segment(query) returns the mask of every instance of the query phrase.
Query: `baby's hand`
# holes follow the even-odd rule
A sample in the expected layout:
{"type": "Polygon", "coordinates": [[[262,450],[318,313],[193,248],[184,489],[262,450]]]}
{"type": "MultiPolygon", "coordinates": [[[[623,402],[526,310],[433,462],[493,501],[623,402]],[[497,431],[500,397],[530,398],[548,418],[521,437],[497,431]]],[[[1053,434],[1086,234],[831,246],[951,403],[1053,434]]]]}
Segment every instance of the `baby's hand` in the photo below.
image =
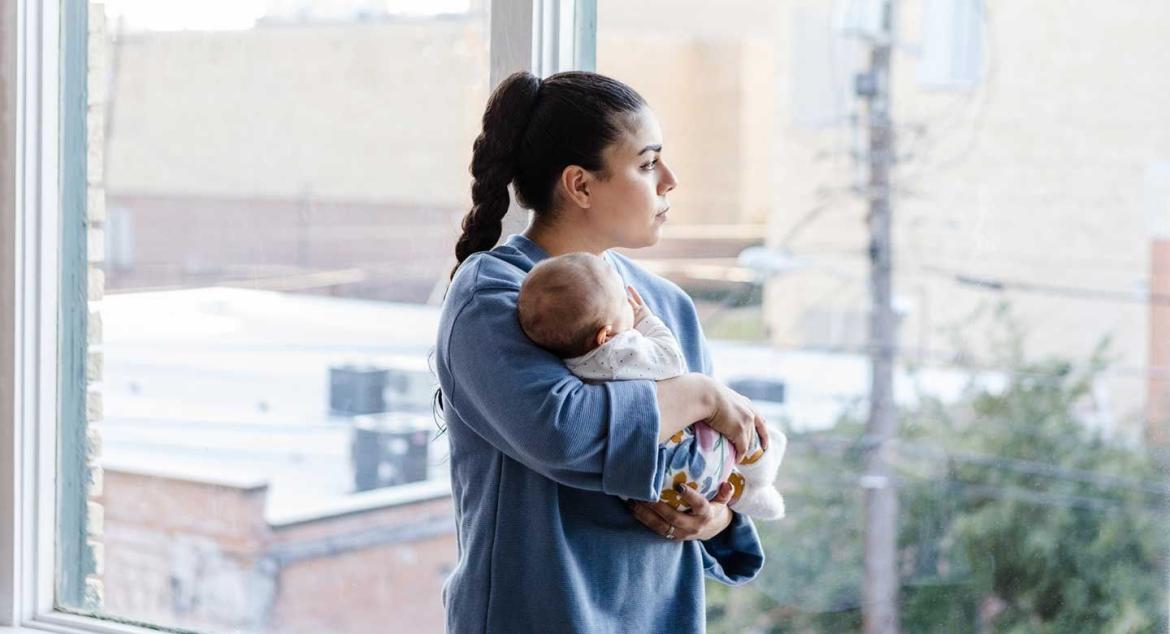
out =
{"type": "Polygon", "coordinates": [[[637,324],[646,316],[651,314],[650,310],[646,305],[634,287],[627,285],[628,295],[628,299],[633,309],[634,315],[634,323],[637,324]]]}

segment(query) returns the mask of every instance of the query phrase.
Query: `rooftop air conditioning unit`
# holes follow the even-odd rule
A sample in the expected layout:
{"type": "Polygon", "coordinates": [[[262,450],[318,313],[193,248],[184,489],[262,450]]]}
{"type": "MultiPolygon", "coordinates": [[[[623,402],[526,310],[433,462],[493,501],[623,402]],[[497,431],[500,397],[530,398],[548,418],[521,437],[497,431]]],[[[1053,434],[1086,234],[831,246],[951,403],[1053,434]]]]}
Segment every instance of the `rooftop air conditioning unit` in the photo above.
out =
{"type": "Polygon", "coordinates": [[[353,468],[355,491],[364,491],[426,480],[428,476],[428,450],[434,423],[429,417],[399,412],[354,417],[351,444],[351,462],[353,468]]]}
{"type": "Polygon", "coordinates": [[[387,369],[375,366],[346,364],[329,368],[329,407],[332,413],[347,416],[353,416],[383,412],[387,410],[385,395],[389,373],[387,369]]]}
{"type": "Polygon", "coordinates": [[[728,387],[754,401],[763,401],[780,404],[785,403],[786,389],[785,383],[780,380],[751,377],[728,380],[728,387]]]}
{"type": "Polygon", "coordinates": [[[387,366],[387,381],[385,389],[385,400],[388,411],[431,411],[431,406],[437,386],[437,381],[429,369],[410,367],[406,364],[393,364],[387,366]]]}

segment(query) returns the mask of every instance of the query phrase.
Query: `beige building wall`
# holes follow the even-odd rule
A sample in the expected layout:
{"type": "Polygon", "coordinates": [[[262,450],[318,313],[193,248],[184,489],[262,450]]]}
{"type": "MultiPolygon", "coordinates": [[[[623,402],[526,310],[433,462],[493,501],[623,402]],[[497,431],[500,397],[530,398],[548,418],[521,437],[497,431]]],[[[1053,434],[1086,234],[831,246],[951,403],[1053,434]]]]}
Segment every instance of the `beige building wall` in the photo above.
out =
{"type": "MultiPolygon", "coordinates": [[[[427,301],[453,264],[452,245],[470,202],[468,164],[487,96],[487,53],[482,13],[462,17],[391,19],[366,23],[265,23],[250,32],[118,33],[110,45],[113,102],[108,130],[111,249],[107,270],[113,291],[223,283],[401,301],[427,301]]],[[[619,28],[601,49],[659,109],[671,140],[670,161],[684,179],[662,247],[644,258],[678,258],[693,251],[707,257],[732,258],[744,244],[761,243],[771,188],[767,181],[775,82],[764,80],[775,64],[762,37],[741,38],[728,26],[696,40],[671,33],[649,38],[638,28],[619,28]],[[749,226],[749,231],[675,231],[692,223],[749,226]],[[710,117],[710,112],[732,112],[732,117],[710,117]]],[[[676,280],[687,278],[686,266],[657,269],[676,280]]],[[[623,23],[637,22],[638,13],[622,16],[623,23]]]]}
{"type": "Polygon", "coordinates": [[[462,17],[414,18],[361,23],[273,23],[248,31],[115,33],[108,44],[111,107],[107,130],[111,252],[106,269],[112,291],[227,283],[397,301],[426,301],[453,263],[452,243],[470,201],[468,163],[487,94],[488,63],[483,14],[462,17]]]}
{"type": "MultiPolygon", "coordinates": [[[[1073,298],[1050,293],[994,292],[955,283],[957,274],[1047,286],[1106,289],[1138,298],[1149,281],[1149,245],[1144,179],[1147,168],[1170,157],[1170,81],[1164,70],[1170,58],[1164,34],[1170,29],[1170,5],[1152,0],[1124,6],[1078,5],[1074,11],[1060,3],[1034,1],[994,4],[986,15],[988,63],[985,78],[971,92],[930,90],[920,85],[917,53],[924,39],[921,1],[900,2],[899,43],[893,62],[893,116],[899,131],[894,197],[896,293],[906,312],[899,344],[931,354],[953,352],[952,330],[958,326],[966,344],[985,359],[989,352],[985,333],[968,327],[971,314],[981,305],[1006,298],[1026,330],[1026,352],[1084,360],[1103,337],[1111,337],[1119,369],[1109,380],[1110,406],[1123,416],[1138,416],[1144,396],[1148,346],[1148,309],[1142,302],[1073,298]]],[[[788,247],[816,259],[816,267],[771,283],[765,304],[774,342],[781,345],[852,346],[863,343],[868,292],[864,206],[854,197],[831,198],[828,207],[788,247]],[[834,320],[857,327],[830,327],[834,320]]],[[[848,156],[818,161],[818,156],[841,144],[842,130],[795,126],[794,99],[781,100],[782,127],[777,143],[784,148],[775,181],[780,202],[770,220],[770,243],[778,246],[803,213],[818,206],[820,187],[853,185],[848,156]]],[[[782,34],[796,29],[799,12],[828,15],[831,2],[816,0],[789,2],[782,34]]],[[[791,59],[780,66],[781,84],[794,90],[801,60],[791,59]]]]}
{"type": "MultiPolygon", "coordinates": [[[[1006,299],[1025,330],[1025,353],[1083,360],[1108,336],[1116,363],[1101,404],[1120,418],[1140,416],[1145,396],[1149,348],[1148,309],[1141,298],[1150,281],[1147,171],[1170,157],[1170,77],[1164,71],[1170,58],[1164,35],[1170,28],[1170,7],[1154,0],[1116,7],[1066,5],[1037,0],[984,7],[984,77],[970,89],[940,89],[922,81],[929,39],[938,35],[938,23],[927,29],[924,0],[898,1],[898,42],[893,61],[893,99],[898,155],[894,197],[897,304],[904,315],[899,342],[910,360],[947,359],[960,347],[970,348],[979,363],[993,363],[987,328],[973,328],[972,314],[1006,299]],[[956,282],[958,275],[1051,287],[1103,289],[1123,299],[1077,298],[1056,292],[994,291],[956,282]]],[[[645,95],[659,116],[681,187],[671,196],[680,222],[767,222],[769,245],[808,260],[811,266],[770,283],[764,308],[772,342],[782,346],[858,349],[866,344],[868,297],[866,203],[855,188],[864,181],[864,132],[850,120],[864,114],[851,91],[851,75],[868,64],[863,41],[841,35],[843,27],[864,24],[863,4],[817,0],[719,5],[686,0],[679,2],[605,3],[599,5],[598,70],[622,78],[645,95]]]]}
{"type": "MultiPolygon", "coordinates": [[[[957,274],[1053,287],[1103,289],[1139,297],[1150,281],[1145,175],[1149,166],[1170,160],[1170,88],[1165,74],[1170,8],[1154,0],[1113,8],[1030,1],[988,7],[985,27],[986,75],[970,90],[937,90],[919,81],[925,41],[922,0],[902,0],[893,73],[899,161],[894,192],[896,293],[905,316],[899,337],[908,357],[921,360],[952,355],[956,335],[988,361],[987,333],[963,327],[978,308],[1006,298],[1027,330],[1027,352],[1083,359],[1108,335],[1117,359],[1108,406],[1124,415],[1141,412],[1149,343],[1147,307],[1139,301],[1109,301],[1021,291],[996,292],[955,282],[957,274]]],[[[310,198],[345,210],[344,202],[435,209],[451,231],[467,207],[470,148],[486,96],[486,46],[481,23],[453,18],[354,24],[270,26],[247,32],[124,35],[112,52],[116,70],[108,171],[110,195],[147,199],[280,200],[287,210],[310,198]]],[[[647,98],[662,122],[669,159],[680,177],[666,238],[690,224],[767,226],[768,244],[809,260],[809,268],[777,278],[767,289],[765,311],[771,341],[781,346],[855,348],[865,343],[868,268],[864,202],[853,189],[865,175],[855,153],[863,140],[849,118],[861,113],[849,90],[850,74],[864,65],[865,46],[839,35],[848,3],[802,0],[783,3],[648,0],[640,3],[599,3],[597,69],[629,82],[647,98]]],[[[743,241],[709,252],[730,267],[743,241]]],[[[700,245],[684,241],[643,255],[680,252],[700,245]]],[[[276,230],[296,233],[291,220],[276,230]]],[[[277,250],[260,253],[278,263],[277,250]]]]}
{"type": "Polygon", "coordinates": [[[417,203],[463,209],[469,200],[468,156],[487,94],[487,52],[484,29],[478,18],[273,26],[244,31],[205,32],[123,33],[111,43],[113,96],[107,186],[112,194],[296,200],[306,197],[332,201],[417,203]]]}
{"type": "Polygon", "coordinates": [[[775,80],[776,50],[770,36],[777,9],[769,4],[738,1],[717,5],[694,2],[599,3],[596,70],[626,82],[645,97],[659,119],[664,137],[664,157],[675,172],[680,184],[671,195],[673,224],[765,224],[772,199],[767,169],[773,159],[776,124],[775,112],[779,87],[775,80]]]}

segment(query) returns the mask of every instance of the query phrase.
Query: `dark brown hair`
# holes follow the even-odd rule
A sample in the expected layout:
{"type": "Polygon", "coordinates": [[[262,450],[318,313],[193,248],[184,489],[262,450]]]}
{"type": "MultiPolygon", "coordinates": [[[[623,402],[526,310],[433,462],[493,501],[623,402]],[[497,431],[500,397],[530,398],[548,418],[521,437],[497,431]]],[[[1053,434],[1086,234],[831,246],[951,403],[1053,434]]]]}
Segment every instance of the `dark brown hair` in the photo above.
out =
{"type": "Polygon", "coordinates": [[[451,273],[451,278],[465,259],[475,253],[493,248],[501,236],[503,219],[509,207],[508,184],[513,185],[519,205],[540,214],[553,211],[555,185],[565,167],[574,165],[605,175],[602,151],[618,140],[622,131],[630,129],[630,117],[646,105],[645,99],[621,82],[595,73],[574,71],[554,74],[543,81],[530,73],[521,71],[513,74],[500,83],[488,100],[482,123],[482,133],[475,139],[470,169],[472,178],[472,207],[463,219],[462,232],[455,249],[458,262],[451,273]]]}
{"type": "MultiPolygon", "coordinates": [[[[573,164],[606,177],[602,153],[605,148],[618,141],[623,131],[632,131],[632,116],[647,105],[645,100],[633,89],[619,81],[596,73],[577,71],[554,74],[543,80],[526,71],[519,71],[504,79],[489,97],[482,120],[482,131],[474,142],[470,168],[472,205],[462,222],[462,233],[455,246],[457,261],[449,276],[453,279],[461,264],[474,253],[492,249],[501,236],[510,200],[508,186],[513,185],[519,205],[540,215],[552,212],[557,202],[554,194],[557,181],[565,168],[573,164]]],[[[437,420],[444,406],[440,388],[435,394],[433,409],[437,420]]]]}

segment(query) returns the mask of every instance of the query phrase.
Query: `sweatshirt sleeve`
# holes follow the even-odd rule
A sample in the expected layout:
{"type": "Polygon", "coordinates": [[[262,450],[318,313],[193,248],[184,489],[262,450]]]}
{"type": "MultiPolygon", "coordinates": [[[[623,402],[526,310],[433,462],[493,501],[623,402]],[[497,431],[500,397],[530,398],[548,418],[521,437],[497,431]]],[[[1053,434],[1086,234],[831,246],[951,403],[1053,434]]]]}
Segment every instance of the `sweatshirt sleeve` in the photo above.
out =
{"type": "MultiPolygon", "coordinates": [[[[765,555],[761,541],[751,518],[733,510],[733,520],[724,531],[712,538],[701,542],[702,555],[705,575],[710,578],[723,584],[732,586],[745,584],[758,576],[765,563],[765,555]]],[[[696,332],[700,340],[702,357],[701,364],[702,372],[710,377],[713,373],[713,359],[709,345],[695,315],[696,332]]]]}
{"type": "Polygon", "coordinates": [[[687,362],[675,336],[662,320],[653,315],[647,315],[636,324],[635,329],[643,335],[643,344],[646,349],[644,353],[647,357],[651,358],[658,367],[671,368],[674,376],[685,374],[688,370],[687,362]]]}
{"type": "Polygon", "coordinates": [[[726,585],[741,585],[754,579],[762,569],[765,561],[765,556],[760,538],[750,517],[733,511],[733,520],[724,531],[712,538],[701,542],[704,572],[707,577],[726,585]]]}
{"type": "Polygon", "coordinates": [[[563,361],[577,377],[593,380],[626,380],[643,379],[662,380],[679,376],[688,372],[686,360],[671,331],[657,318],[645,317],[636,328],[621,333],[606,343],[584,355],[563,361]]]}
{"type": "Polygon", "coordinates": [[[472,430],[509,457],[563,485],[648,501],[658,500],[665,468],[665,452],[658,447],[659,417],[655,382],[647,380],[587,384],[572,374],[559,358],[531,342],[520,329],[515,310],[517,290],[506,288],[477,289],[455,315],[439,351],[444,359],[439,372],[445,401],[472,430]]]}

